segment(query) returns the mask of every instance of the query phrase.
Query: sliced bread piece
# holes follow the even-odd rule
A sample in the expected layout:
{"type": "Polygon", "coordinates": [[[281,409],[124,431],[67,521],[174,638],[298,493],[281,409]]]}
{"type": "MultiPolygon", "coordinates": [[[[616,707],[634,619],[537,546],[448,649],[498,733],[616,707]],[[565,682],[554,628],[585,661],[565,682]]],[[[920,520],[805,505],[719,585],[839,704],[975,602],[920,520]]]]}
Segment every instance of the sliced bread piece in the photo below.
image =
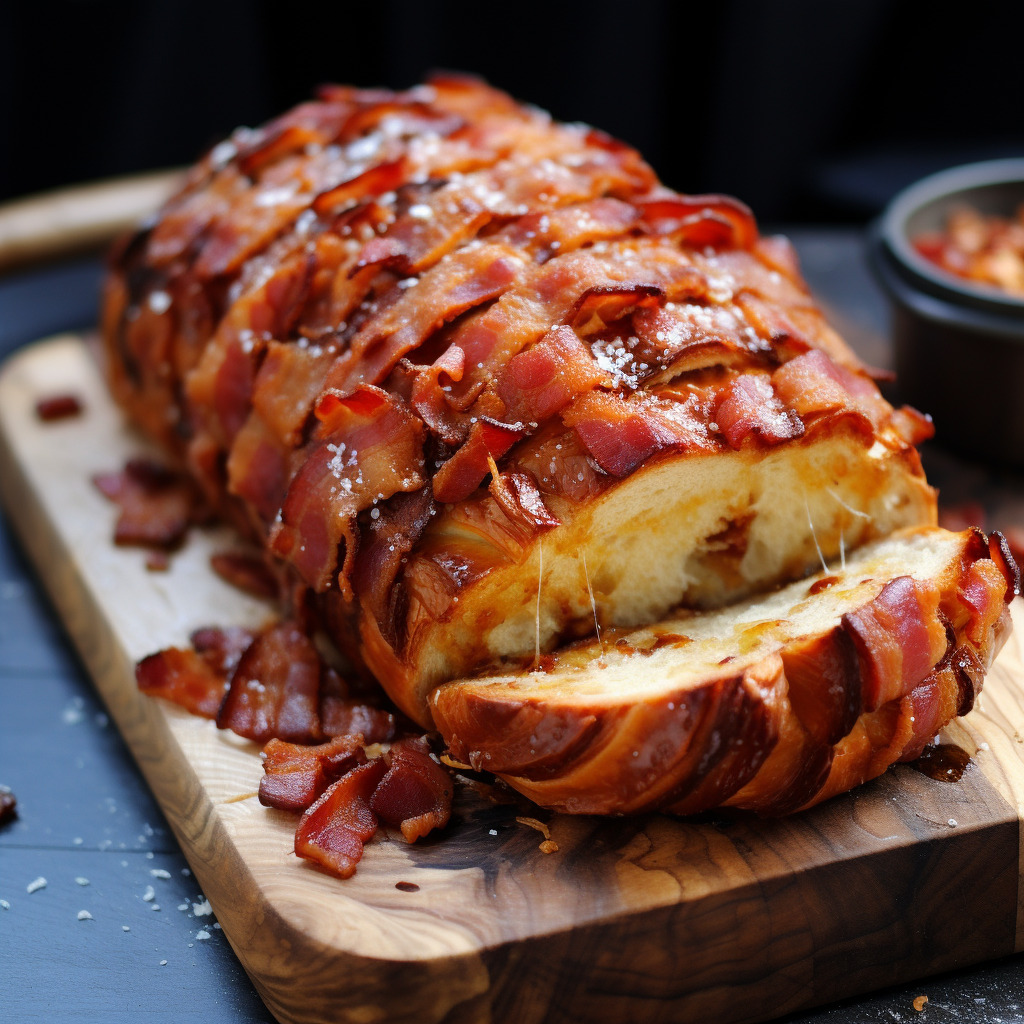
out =
{"type": "Polygon", "coordinates": [[[997,534],[991,542],[976,530],[955,534],[935,528],[899,532],[808,578],[717,611],[681,613],[637,630],[614,630],[541,657],[535,665],[493,665],[485,676],[441,684],[429,698],[432,715],[454,758],[496,774],[538,804],[573,813],[626,813],[657,809],[686,814],[726,805],[777,814],[807,806],[877,775],[894,762],[917,755],[931,736],[955,716],[966,713],[1009,628],[1008,600],[1019,591],[1019,576],[997,534]]]}

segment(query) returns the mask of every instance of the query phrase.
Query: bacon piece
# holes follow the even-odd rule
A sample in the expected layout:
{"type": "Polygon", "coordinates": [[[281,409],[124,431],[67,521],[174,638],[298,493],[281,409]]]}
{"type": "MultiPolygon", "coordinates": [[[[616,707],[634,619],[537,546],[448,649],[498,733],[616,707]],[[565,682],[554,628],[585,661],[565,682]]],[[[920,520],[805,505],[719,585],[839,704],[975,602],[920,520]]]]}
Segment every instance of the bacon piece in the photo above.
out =
{"type": "Polygon", "coordinates": [[[205,518],[196,487],[190,478],[147,459],[137,458],[129,460],[121,472],[99,474],[93,477],[93,483],[109,499],[119,505],[120,513],[115,527],[114,540],[117,545],[155,546],[171,549],[181,542],[189,526],[205,518]]]}
{"type": "Polygon", "coordinates": [[[338,736],[323,745],[311,746],[288,743],[278,739],[271,739],[263,749],[265,775],[260,780],[258,797],[261,804],[284,810],[295,811],[305,810],[318,799],[333,779],[340,776],[365,760],[362,754],[362,736],[347,734],[338,736]]]}
{"type": "Polygon", "coordinates": [[[362,855],[364,843],[374,836],[377,828],[377,818],[370,806],[370,798],[388,768],[382,758],[376,758],[351,770],[331,785],[303,815],[295,833],[295,853],[300,857],[314,862],[342,879],[351,877],[362,855]]]}
{"type": "Polygon", "coordinates": [[[402,156],[395,159],[378,164],[316,196],[312,203],[312,209],[320,216],[328,216],[349,203],[395,190],[406,180],[408,173],[406,157],[402,156]]]}
{"type": "Polygon", "coordinates": [[[256,637],[257,632],[240,626],[224,627],[205,627],[195,630],[190,636],[191,645],[223,678],[225,687],[230,679],[242,655],[256,637]]]}
{"type": "Polygon", "coordinates": [[[874,711],[890,701],[905,696],[919,683],[943,657],[948,647],[948,637],[937,613],[938,595],[934,588],[918,583],[910,576],[892,579],[873,601],[863,608],[844,615],[842,621],[857,649],[861,664],[862,702],[865,710],[874,711]]]}
{"type": "Polygon", "coordinates": [[[281,521],[269,537],[273,552],[290,560],[309,584],[318,592],[328,588],[337,562],[339,544],[345,539],[344,577],[350,573],[358,542],[356,515],[365,508],[396,493],[418,490],[426,482],[423,473],[423,426],[397,397],[374,387],[362,386],[346,397],[334,391],[327,392],[318,403],[315,412],[320,422],[300,469],[291,482],[281,510],[281,521]]]}
{"type": "Polygon", "coordinates": [[[624,477],[650,458],[663,452],[702,448],[713,449],[703,411],[698,408],[695,395],[686,401],[674,402],[639,394],[624,398],[614,393],[593,391],[576,400],[562,417],[566,425],[574,428],[582,443],[601,469],[615,477],[624,477]]]}
{"type": "Polygon", "coordinates": [[[556,326],[539,341],[511,359],[498,379],[496,390],[506,408],[510,419],[536,423],[544,421],[570,404],[575,398],[602,383],[606,376],[594,360],[589,349],[569,326],[556,326]]]}
{"type": "Polygon", "coordinates": [[[214,553],[210,559],[211,566],[220,577],[230,584],[247,593],[260,598],[275,598],[279,592],[278,581],[263,557],[251,553],[232,551],[214,553]]]}
{"type": "Polygon", "coordinates": [[[505,454],[527,431],[522,423],[507,424],[483,417],[473,424],[468,438],[454,456],[444,463],[433,478],[433,493],[436,500],[443,503],[458,502],[468,497],[480,484],[489,471],[491,462],[505,454]]]}
{"type": "Polygon", "coordinates": [[[759,374],[745,374],[732,380],[720,394],[714,413],[715,421],[731,447],[737,451],[748,436],[755,434],[765,443],[772,445],[804,435],[804,426],[797,413],[785,409],[775,394],[767,376],[759,374]]]}
{"type": "Polygon", "coordinates": [[[664,194],[638,202],[644,221],[659,235],[670,235],[684,245],[699,249],[707,247],[749,249],[758,238],[756,221],[748,206],[731,197],[722,195],[702,195],[680,196],[665,190],[664,194]]]}
{"type": "Polygon", "coordinates": [[[326,737],[361,736],[366,744],[389,742],[395,737],[398,727],[395,715],[383,707],[352,697],[348,687],[338,674],[330,669],[326,669],[321,680],[319,709],[321,733],[326,737]]]}
{"type": "Polygon", "coordinates": [[[430,334],[466,311],[500,295],[512,284],[522,263],[521,256],[505,245],[488,245],[455,253],[442,264],[424,274],[416,286],[408,289],[386,310],[370,318],[359,330],[328,376],[327,387],[346,392],[361,384],[377,384],[388,375],[399,359],[423,343],[430,334]]]}
{"type": "Polygon", "coordinates": [[[460,444],[468,431],[467,417],[457,415],[448,403],[445,394],[446,386],[441,383],[442,376],[453,382],[461,381],[465,368],[465,352],[456,345],[450,345],[432,364],[418,371],[412,385],[410,402],[423,419],[431,432],[445,443],[454,446],[460,444]]]}
{"type": "Polygon", "coordinates": [[[639,221],[638,211],[631,204],[612,198],[599,198],[558,208],[538,210],[521,216],[499,233],[499,237],[538,253],[539,258],[548,257],[555,253],[562,254],[595,242],[621,237],[639,221]]]}
{"type": "Polygon", "coordinates": [[[70,392],[46,396],[38,399],[35,405],[35,411],[38,418],[46,423],[79,415],[82,411],[82,403],[78,396],[70,392]]]}
{"type": "Polygon", "coordinates": [[[772,385],[783,405],[793,410],[806,422],[826,413],[833,413],[843,410],[860,417],[870,426],[881,428],[887,423],[891,414],[890,408],[871,381],[836,363],[822,350],[814,349],[785,363],[772,375],[772,385]]]}
{"type": "Polygon", "coordinates": [[[195,715],[211,719],[216,718],[226,691],[228,676],[200,652],[178,648],[168,648],[150,655],[138,663],[135,672],[138,687],[142,692],[172,701],[195,715]]]}
{"type": "Polygon", "coordinates": [[[275,625],[259,635],[245,651],[235,669],[228,692],[217,715],[218,728],[230,729],[237,734],[263,744],[274,738],[300,743],[316,742],[322,736],[319,717],[320,659],[310,640],[295,623],[286,621],[275,625]]]}
{"type": "Polygon", "coordinates": [[[985,559],[974,562],[966,572],[958,588],[958,597],[972,612],[965,630],[967,640],[979,647],[1003,611],[1003,607],[1012,596],[1012,587],[1008,585],[1002,566],[994,560],[985,559]]]}
{"type": "Polygon", "coordinates": [[[425,737],[416,737],[394,743],[385,756],[388,768],[370,799],[370,807],[379,818],[391,824],[399,825],[406,842],[412,843],[436,828],[442,828],[449,820],[454,789],[450,773],[431,756],[425,737]]]}
{"type": "Polygon", "coordinates": [[[378,507],[380,514],[363,534],[363,542],[357,554],[352,576],[353,589],[377,622],[384,637],[390,642],[397,643],[397,596],[394,585],[404,561],[419,540],[437,509],[430,486],[416,492],[396,495],[388,502],[378,507]]]}

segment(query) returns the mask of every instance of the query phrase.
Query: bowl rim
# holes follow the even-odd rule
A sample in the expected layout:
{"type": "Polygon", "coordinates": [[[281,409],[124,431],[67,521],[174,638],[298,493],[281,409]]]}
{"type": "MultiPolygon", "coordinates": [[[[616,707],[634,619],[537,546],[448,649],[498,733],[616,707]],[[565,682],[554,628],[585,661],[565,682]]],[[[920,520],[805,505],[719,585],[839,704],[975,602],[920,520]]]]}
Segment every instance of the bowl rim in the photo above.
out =
{"type": "Polygon", "coordinates": [[[965,280],[943,270],[920,255],[910,243],[904,228],[913,214],[929,203],[980,187],[1004,184],[1020,184],[1024,204],[1024,157],[991,160],[948,168],[921,179],[896,194],[883,211],[879,224],[879,234],[896,261],[918,284],[922,284],[930,291],[953,301],[1012,315],[1024,317],[1024,298],[1015,297],[992,285],[965,280]]]}

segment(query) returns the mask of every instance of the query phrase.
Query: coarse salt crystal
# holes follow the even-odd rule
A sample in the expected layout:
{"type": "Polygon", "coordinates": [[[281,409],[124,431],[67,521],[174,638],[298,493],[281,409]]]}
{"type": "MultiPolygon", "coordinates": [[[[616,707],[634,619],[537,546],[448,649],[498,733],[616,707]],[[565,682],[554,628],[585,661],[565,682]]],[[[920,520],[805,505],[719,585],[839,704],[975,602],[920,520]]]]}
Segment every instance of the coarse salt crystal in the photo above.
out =
{"type": "Polygon", "coordinates": [[[171,297],[167,292],[159,290],[151,293],[148,297],[147,303],[150,309],[154,314],[161,315],[167,311],[170,307],[172,302],[171,297]]]}
{"type": "Polygon", "coordinates": [[[192,908],[193,914],[198,917],[212,915],[212,907],[208,900],[204,900],[200,903],[193,903],[192,908]]]}
{"type": "Polygon", "coordinates": [[[79,876],[74,879],[76,883],[81,886],[88,886],[90,883],[88,879],[82,876],[79,876]]]}
{"type": "Polygon", "coordinates": [[[124,932],[128,932],[130,931],[130,927],[126,925],[122,925],[122,931],[124,932]]]}
{"type": "Polygon", "coordinates": [[[47,881],[44,877],[40,876],[28,884],[26,888],[27,893],[31,894],[47,886],[47,881]]]}
{"type": "Polygon", "coordinates": [[[150,902],[154,900],[155,896],[155,889],[151,886],[147,886],[142,897],[143,901],[150,902]]]}
{"type": "Polygon", "coordinates": [[[10,903],[6,900],[0,899],[0,909],[6,910],[10,910],[10,903]]]}
{"type": "Polygon", "coordinates": [[[80,910],[77,914],[77,919],[80,921],[89,920],[93,920],[93,917],[89,911],[85,910],[80,910]]]}
{"type": "Polygon", "coordinates": [[[169,962],[165,959],[160,961],[160,966],[164,966],[169,962]]]}
{"type": "Polygon", "coordinates": [[[949,818],[948,821],[948,826],[953,827],[957,826],[957,820],[953,818],[949,818]]]}
{"type": "Polygon", "coordinates": [[[167,870],[161,869],[151,869],[150,872],[151,876],[162,879],[168,879],[172,876],[170,874],[167,870]]]}
{"type": "Polygon", "coordinates": [[[210,939],[211,935],[209,931],[204,929],[197,932],[196,936],[196,940],[201,941],[205,941],[210,939]]]}

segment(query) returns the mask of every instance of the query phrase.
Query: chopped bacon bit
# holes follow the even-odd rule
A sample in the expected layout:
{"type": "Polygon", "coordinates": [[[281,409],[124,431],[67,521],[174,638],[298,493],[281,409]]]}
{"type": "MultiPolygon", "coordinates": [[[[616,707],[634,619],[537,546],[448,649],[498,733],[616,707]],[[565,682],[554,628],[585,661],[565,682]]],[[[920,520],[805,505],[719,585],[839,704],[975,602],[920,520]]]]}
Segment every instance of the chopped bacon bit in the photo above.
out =
{"type": "Polygon", "coordinates": [[[0,825],[4,824],[16,817],[17,812],[16,810],[17,802],[13,793],[6,789],[0,789],[0,825]]]}
{"type": "Polygon", "coordinates": [[[449,820],[454,789],[450,773],[430,755],[429,746],[424,736],[399,741],[393,745],[385,756],[388,768],[372,796],[370,806],[379,817],[388,823],[399,825],[406,841],[412,843],[434,829],[443,827],[449,820]]]}
{"type": "Polygon", "coordinates": [[[83,409],[80,398],[72,393],[64,393],[44,397],[37,400],[35,407],[37,417],[44,422],[50,422],[79,415],[83,409]]]}
{"type": "Polygon", "coordinates": [[[337,778],[362,762],[362,737],[358,735],[341,735],[319,746],[303,746],[272,738],[264,748],[264,775],[260,782],[258,797],[261,804],[284,810],[298,811],[307,809],[319,798],[333,778],[337,778]]]}
{"type": "Polygon", "coordinates": [[[196,715],[212,719],[216,718],[226,691],[227,679],[214,662],[195,650],[169,648],[148,656],[137,664],[135,673],[138,687],[143,692],[170,700],[196,715]]]}
{"type": "Polygon", "coordinates": [[[321,736],[319,713],[320,659],[308,637],[292,622],[282,622],[261,633],[244,652],[235,669],[228,692],[217,716],[217,727],[230,729],[237,734],[264,744],[273,738],[302,743],[316,742],[321,736]]]}
{"type": "Polygon", "coordinates": [[[205,511],[201,506],[197,489],[191,479],[146,459],[130,459],[121,472],[99,474],[93,477],[93,483],[109,499],[119,505],[120,513],[115,529],[114,539],[116,544],[173,548],[181,542],[189,526],[205,517],[205,511]]]}
{"type": "Polygon", "coordinates": [[[387,769],[384,759],[378,758],[356,767],[334,782],[302,816],[295,834],[295,853],[300,857],[314,862],[343,879],[351,877],[362,854],[364,845],[376,832],[378,820],[370,805],[370,799],[387,769]]]}
{"type": "Polygon", "coordinates": [[[215,553],[210,558],[211,566],[220,577],[230,584],[247,593],[260,598],[275,598],[279,592],[279,586],[276,578],[263,557],[253,554],[234,551],[215,553]]]}
{"type": "Polygon", "coordinates": [[[545,854],[551,854],[559,851],[559,846],[554,840],[545,840],[539,844],[538,850],[545,854]]]}
{"type": "Polygon", "coordinates": [[[914,1010],[919,1012],[923,1011],[924,1007],[929,1001],[928,995],[921,995],[914,998],[912,1006],[913,1005],[914,1010]]]}

